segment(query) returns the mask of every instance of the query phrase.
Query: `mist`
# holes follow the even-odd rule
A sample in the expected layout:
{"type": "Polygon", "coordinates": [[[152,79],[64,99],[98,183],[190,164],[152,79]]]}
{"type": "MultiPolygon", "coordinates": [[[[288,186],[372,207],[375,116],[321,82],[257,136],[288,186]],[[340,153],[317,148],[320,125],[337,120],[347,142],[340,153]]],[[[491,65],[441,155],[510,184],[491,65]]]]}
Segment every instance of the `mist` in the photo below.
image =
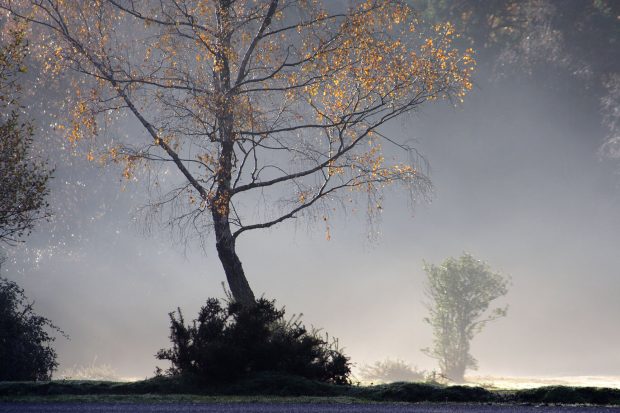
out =
{"type": "MultiPolygon", "coordinates": [[[[288,222],[239,238],[239,253],[254,291],[285,305],[288,313],[302,314],[306,324],[319,327],[336,338],[356,365],[396,357],[426,370],[436,369],[436,362],[419,351],[432,343],[432,329],[426,323],[423,262],[437,263],[467,251],[513,279],[508,294],[500,303],[509,305],[508,316],[488,325],[472,342],[472,353],[480,363],[475,375],[534,376],[620,375],[620,299],[620,253],[620,163],[600,153],[607,132],[601,122],[600,98],[561,73],[551,82],[548,74],[496,77],[490,65],[481,64],[475,75],[475,87],[462,104],[432,103],[386,127],[390,136],[411,139],[428,162],[434,190],[431,201],[410,206],[406,195],[395,189],[387,191],[379,225],[370,228],[363,210],[349,215],[336,209],[329,223],[329,241],[324,223],[288,222]]],[[[2,275],[17,282],[35,303],[35,310],[49,318],[71,337],[69,341],[59,336],[55,343],[60,363],[58,371],[93,363],[110,365],[120,377],[142,378],[152,376],[155,366],[168,367],[153,356],[161,348],[168,347],[169,312],[181,307],[187,319],[192,319],[207,297],[224,297],[224,277],[213,243],[171,240],[167,231],[146,231],[135,210],[149,198],[143,183],[122,181],[120,167],[102,167],[77,159],[57,163],[51,190],[51,204],[57,215],[51,223],[41,223],[24,244],[8,251],[9,259],[2,267],[2,275]]]]}

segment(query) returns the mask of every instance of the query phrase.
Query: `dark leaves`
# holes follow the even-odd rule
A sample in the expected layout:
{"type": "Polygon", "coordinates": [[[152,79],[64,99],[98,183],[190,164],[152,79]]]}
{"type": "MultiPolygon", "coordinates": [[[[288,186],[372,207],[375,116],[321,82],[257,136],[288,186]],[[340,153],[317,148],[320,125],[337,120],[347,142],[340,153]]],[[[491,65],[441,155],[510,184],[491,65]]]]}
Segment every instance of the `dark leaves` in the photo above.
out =
{"type": "Polygon", "coordinates": [[[49,334],[48,330],[59,332],[64,335],[50,320],[34,313],[32,306],[27,300],[22,289],[14,282],[0,277],[0,381],[27,381],[50,380],[53,372],[57,368],[56,353],[51,345],[55,338],[49,334]]]}

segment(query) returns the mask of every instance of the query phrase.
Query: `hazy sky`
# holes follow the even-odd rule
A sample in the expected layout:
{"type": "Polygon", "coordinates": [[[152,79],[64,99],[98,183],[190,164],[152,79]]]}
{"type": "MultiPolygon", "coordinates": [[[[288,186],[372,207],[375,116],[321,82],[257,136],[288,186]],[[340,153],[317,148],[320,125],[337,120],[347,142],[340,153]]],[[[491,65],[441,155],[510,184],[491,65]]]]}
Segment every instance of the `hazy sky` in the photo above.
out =
{"type": "MultiPolygon", "coordinates": [[[[603,139],[597,101],[578,88],[549,88],[529,78],[488,81],[484,73],[478,74],[476,89],[458,109],[444,104],[428,104],[419,113],[389,125],[390,136],[417,139],[417,148],[429,159],[435,191],[432,202],[410,209],[405,194],[387,191],[379,240],[369,243],[364,215],[339,216],[331,224],[331,241],[325,241],[325,227],[321,222],[310,232],[305,224],[285,223],[273,229],[240,237],[239,253],[254,291],[278,300],[291,313],[303,312],[305,324],[320,327],[338,339],[357,365],[389,357],[402,359],[425,369],[436,368],[435,362],[419,351],[431,343],[431,328],[423,323],[423,259],[433,264],[466,251],[513,278],[510,292],[502,302],[510,305],[508,316],[490,325],[473,341],[472,354],[479,360],[479,374],[530,375],[620,375],[620,299],[620,188],[619,163],[601,159],[596,152],[603,139]]],[[[71,336],[71,340],[57,339],[60,369],[93,362],[112,365],[121,376],[150,376],[158,363],[153,356],[158,349],[168,346],[168,312],[180,306],[189,320],[209,296],[221,297],[224,275],[212,245],[208,245],[206,257],[197,245],[185,253],[162,233],[144,238],[131,218],[141,196],[129,196],[143,187],[131,182],[123,192],[119,169],[73,168],[58,163],[52,201],[61,214],[55,225],[41,225],[3,268],[3,275],[18,282],[35,302],[35,310],[48,317],[71,336]]]]}

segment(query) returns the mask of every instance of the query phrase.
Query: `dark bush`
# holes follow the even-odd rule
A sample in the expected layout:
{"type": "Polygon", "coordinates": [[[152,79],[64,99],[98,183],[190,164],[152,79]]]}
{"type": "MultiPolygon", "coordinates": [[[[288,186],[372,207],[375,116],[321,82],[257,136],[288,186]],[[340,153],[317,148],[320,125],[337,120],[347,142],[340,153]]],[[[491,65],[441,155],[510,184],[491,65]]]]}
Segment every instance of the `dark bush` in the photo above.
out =
{"type": "Polygon", "coordinates": [[[14,282],[0,277],[0,381],[26,381],[49,380],[57,365],[55,352],[51,345],[55,338],[49,334],[47,330],[53,330],[64,334],[47,319],[33,312],[32,304],[28,302],[23,290],[14,282]]]}
{"type": "Polygon", "coordinates": [[[298,317],[286,321],[284,309],[277,309],[274,301],[259,299],[254,307],[250,308],[240,306],[234,303],[222,304],[219,300],[210,298],[200,310],[198,317],[191,325],[186,325],[181,310],[170,313],[172,349],[161,349],[156,356],[159,360],[169,360],[173,365],[167,372],[172,375],[185,374],[194,375],[209,381],[232,381],[257,372],[273,371],[302,376],[309,379],[340,384],[349,383],[350,366],[349,360],[337,346],[337,341],[319,335],[317,331],[308,331],[301,323],[298,317]]]}

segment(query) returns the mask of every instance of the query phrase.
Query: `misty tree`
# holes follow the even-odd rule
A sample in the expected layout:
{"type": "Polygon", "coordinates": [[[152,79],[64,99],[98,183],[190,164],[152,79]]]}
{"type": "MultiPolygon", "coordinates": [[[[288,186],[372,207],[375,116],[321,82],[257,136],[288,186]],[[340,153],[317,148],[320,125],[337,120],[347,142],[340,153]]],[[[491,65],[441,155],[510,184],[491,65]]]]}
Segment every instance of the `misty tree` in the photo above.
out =
{"type": "Polygon", "coordinates": [[[426,354],[438,360],[441,374],[448,379],[455,382],[463,382],[466,369],[477,369],[477,361],[470,353],[470,343],[476,334],[480,332],[487,323],[506,315],[507,307],[499,307],[489,311],[491,302],[507,294],[509,279],[501,274],[493,272],[488,265],[467,254],[457,258],[447,258],[441,265],[425,264],[424,268],[426,275],[425,292],[429,300],[427,304],[429,315],[424,320],[433,327],[433,346],[423,350],[426,354]]]}
{"type": "Polygon", "coordinates": [[[606,129],[606,135],[600,153],[620,160],[620,57],[618,19],[620,12],[620,2],[612,0],[578,1],[554,0],[508,0],[486,1],[470,0],[446,1],[412,0],[412,4],[429,20],[448,21],[454,23],[463,40],[476,49],[484,58],[478,59],[490,62],[496,75],[501,76],[552,74],[545,77],[544,85],[564,89],[568,82],[582,90],[575,95],[581,100],[585,96],[590,96],[599,101],[602,126],[606,129]]]}
{"type": "Polygon", "coordinates": [[[174,228],[177,234],[214,234],[216,248],[234,299],[247,306],[256,302],[235,247],[239,236],[253,230],[269,228],[289,219],[304,217],[328,224],[335,204],[347,209],[358,199],[356,194],[365,194],[369,217],[380,211],[383,188],[399,183],[414,196],[424,193],[430,184],[419,164],[415,149],[404,138],[385,135],[384,125],[432,100],[449,98],[459,102],[471,88],[472,50],[461,51],[453,46],[454,28],[448,23],[425,28],[405,2],[396,0],[355,1],[350,7],[338,2],[290,0],[253,1],[131,0],[66,1],[48,0],[0,0],[0,7],[20,20],[32,22],[32,44],[47,77],[66,73],[72,84],[64,101],[70,102],[70,116],[56,124],[73,144],[88,146],[88,159],[123,163],[125,178],[148,176],[152,197],[148,210],[150,221],[174,228]],[[118,132],[112,126],[130,128],[132,120],[142,131],[129,134],[118,132]],[[170,174],[170,166],[178,171],[176,177],[170,174]]]}
{"type": "Polygon", "coordinates": [[[7,42],[0,47],[0,242],[11,245],[16,243],[31,231],[37,221],[49,217],[50,213],[46,199],[48,194],[48,182],[51,176],[51,172],[45,161],[38,159],[31,154],[32,142],[32,128],[30,124],[20,119],[18,98],[20,93],[18,75],[25,70],[22,64],[25,52],[24,31],[17,29],[6,33],[7,42]]]}

